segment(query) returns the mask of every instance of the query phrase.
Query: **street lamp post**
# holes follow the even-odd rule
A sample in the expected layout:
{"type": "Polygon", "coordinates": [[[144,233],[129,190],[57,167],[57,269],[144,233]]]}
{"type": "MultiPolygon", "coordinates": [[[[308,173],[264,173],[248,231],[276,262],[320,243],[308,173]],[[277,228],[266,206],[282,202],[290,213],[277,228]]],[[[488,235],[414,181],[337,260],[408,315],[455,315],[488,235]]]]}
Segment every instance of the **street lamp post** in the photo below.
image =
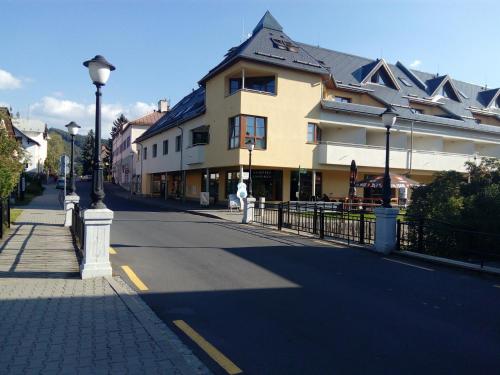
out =
{"type": "Polygon", "coordinates": [[[92,198],[91,208],[96,209],[105,209],[106,207],[103,201],[105,195],[103,187],[103,167],[101,155],[101,116],[100,99],[101,95],[100,88],[105,85],[109,77],[111,71],[115,70],[115,67],[111,64],[101,55],[97,55],[92,59],[84,62],[83,65],[88,68],[90,76],[94,85],[96,86],[96,101],[95,132],[93,169],[92,186],[91,198],[92,198]]]}
{"type": "Polygon", "coordinates": [[[386,147],[385,164],[385,168],[383,182],[383,207],[387,208],[391,208],[391,181],[389,169],[390,145],[390,129],[396,123],[397,114],[390,105],[382,115],[381,114],[383,124],[386,128],[386,147]]]}
{"type": "Polygon", "coordinates": [[[253,139],[248,139],[247,143],[246,141],[246,146],[249,152],[249,177],[248,181],[249,183],[249,187],[248,191],[249,193],[248,197],[253,199],[252,190],[252,151],[254,150],[255,144],[253,139]]]}
{"type": "Polygon", "coordinates": [[[70,175],[69,194],[67,195],[76,195],[76,188],[74,170],[74,139],[78,132],[81,127],[73,121],[64,126],[68,128],[68,132],[71,136],[71,148],[70,171],[70,175]]]}

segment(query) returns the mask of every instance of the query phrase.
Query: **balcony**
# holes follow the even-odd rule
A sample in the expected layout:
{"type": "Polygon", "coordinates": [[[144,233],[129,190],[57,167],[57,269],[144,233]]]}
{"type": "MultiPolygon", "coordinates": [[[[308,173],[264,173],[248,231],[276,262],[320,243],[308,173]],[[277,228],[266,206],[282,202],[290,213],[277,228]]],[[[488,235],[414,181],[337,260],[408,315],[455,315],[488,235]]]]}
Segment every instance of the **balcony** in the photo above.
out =
{"type": "MultiPolygon", "coordinates": [[[[398,169],[409,169],[430,171],[453,170],[461,172],[465,172],[464,162],[468,161],[474,161],[474,155],[459,154],[436,151],[413,150],[413,154],[409,149],[395,148],[391,148],[390,157],[390,167],[398,169]]],[[[317,146],[316,155],[319,164],[338,165],[342,165],[349,166],[353,158],[358,166],[384,168],[385,162],[385,147],[369,145],[352,144],[335,142],[322,142],[317,146]]]]}
{"type": "Polygon", "coordinates": [[[202,144],[198,145],[195,145],[190,147],[185,150],[185,162],[187,165],[200,164],[205,162],[205,149],[206,145],[200,145],[202,144]]]}

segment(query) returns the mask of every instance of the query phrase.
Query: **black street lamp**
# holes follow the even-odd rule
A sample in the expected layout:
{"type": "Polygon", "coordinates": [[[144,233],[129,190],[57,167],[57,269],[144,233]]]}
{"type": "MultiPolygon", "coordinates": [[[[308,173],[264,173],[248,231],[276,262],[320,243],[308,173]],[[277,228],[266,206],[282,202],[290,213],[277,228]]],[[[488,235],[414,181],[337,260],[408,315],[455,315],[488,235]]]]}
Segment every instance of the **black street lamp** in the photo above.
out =
{"type": "Polygon", "coordinates": [[[70,171],[70,182],[68,191],[69,195],[76,195],[76,189],[74,171],[74,139],[78,132],[81,127],[73,121],[64,126],[68,128],[68,132],[71,136],[71,148],[70,171]]]}
{"type": "Polygon", "coordinates": [[[249,193],[248,197],[253,199],[252,190],[252,152],[254,149],[255,145],[254,140],[250,138],[251,139],[247,139],[246,146],[249,152],[249,181],[248,179],[249,185],[249,193]]]}
{"type": "Polygon", "coordinates": [[[106,207],[103,201],[105,195],[103,187],[103,167],[101,155],[101,116],[100,99],[101,95],[100,88],[105,85],[109,77],[111,71],[115,71],[115,67],[111,64],[101,55],[97,55],[92,59],[84,62],[83,65],[88,68],[90,76],[96,87],[96,106],[95,129],[94,154],[91,199],[92,197],[91,209],[104,209],[106,207]]]}
{"type": "Polygon", "coordinates": [[[389,106],[383,114],[381,115],[383,123],[386,128],[386,147],[385,168],[383,182],[383,207],[387,208],[391,208],[391,181],[389,169],[389,162],[390,148],[389,144],[390,136],[390,129],[395,123],[398,115],[394,110],[392,106],[389,106]]]}

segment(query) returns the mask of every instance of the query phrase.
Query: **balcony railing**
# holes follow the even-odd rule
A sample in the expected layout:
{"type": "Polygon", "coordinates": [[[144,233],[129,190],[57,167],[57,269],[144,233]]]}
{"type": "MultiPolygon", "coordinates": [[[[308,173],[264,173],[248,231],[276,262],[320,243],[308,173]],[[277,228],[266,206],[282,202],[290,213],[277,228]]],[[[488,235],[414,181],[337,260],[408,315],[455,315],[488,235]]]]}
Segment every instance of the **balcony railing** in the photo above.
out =
{"type": "MultiPolygon", "coordinates": [[[[442,170],[453,170],[465,172],[465,162],[474,160],[474,155],[451,153],[438,151],[418,150],[413,150],[401,148],[390,148],[390,164],[391,168],[437,171],[442,170]]],[[[319,142],[317,149],[317,160],[319,164],[344,165],[348,166],[354,158],[358,166],[362,166],[383,168],[385,164],[385,147],[381,146],[356,144],[336,142],[319,142]]]]}
{"type": "Polygon", "coordinates": [[[197,144],[199,145],[194,145],[186,149],[185,154],[186,165],[187,163],[189,165],[194,164],[199,164],[205,162],[205,149],[206,145],[204,144],[197,144]]]}

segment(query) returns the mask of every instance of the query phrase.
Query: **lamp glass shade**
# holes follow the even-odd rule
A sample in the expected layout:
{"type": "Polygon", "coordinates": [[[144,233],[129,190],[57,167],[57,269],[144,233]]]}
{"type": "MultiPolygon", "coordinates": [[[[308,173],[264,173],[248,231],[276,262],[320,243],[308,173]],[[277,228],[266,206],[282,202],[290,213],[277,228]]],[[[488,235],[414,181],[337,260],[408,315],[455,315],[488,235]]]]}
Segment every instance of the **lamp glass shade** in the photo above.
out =
{"type": "Polygon", "coordinates": [[[390,128],[394,125],[396,121],[397,115],[395,112],[390,111],[386,111],[386,112],[382,114],[382,121],[384,125],[386,128],[390,128]]]}
{"type": "Polygon", "coordinates": [[[246,142],[246,146],[249,151],[253,151],[255,146],[254,141],[250,139],[246,142]]]}
{"type": "Polygon", "coordinates": [[[74,136],[78,134],[78,132],[81,127],[77,124],[74,122],[70,122],[70,123],[66,125],[66,126],[68,130],[69,134],[74,136]]]}
{"type": "Polygon", "coordinates": [[[111,69],[108,65],[97,61],[91,61],[88,65],[89,74],[93,82],[101,85],[105,85],[109,77],[111,69]]]}

